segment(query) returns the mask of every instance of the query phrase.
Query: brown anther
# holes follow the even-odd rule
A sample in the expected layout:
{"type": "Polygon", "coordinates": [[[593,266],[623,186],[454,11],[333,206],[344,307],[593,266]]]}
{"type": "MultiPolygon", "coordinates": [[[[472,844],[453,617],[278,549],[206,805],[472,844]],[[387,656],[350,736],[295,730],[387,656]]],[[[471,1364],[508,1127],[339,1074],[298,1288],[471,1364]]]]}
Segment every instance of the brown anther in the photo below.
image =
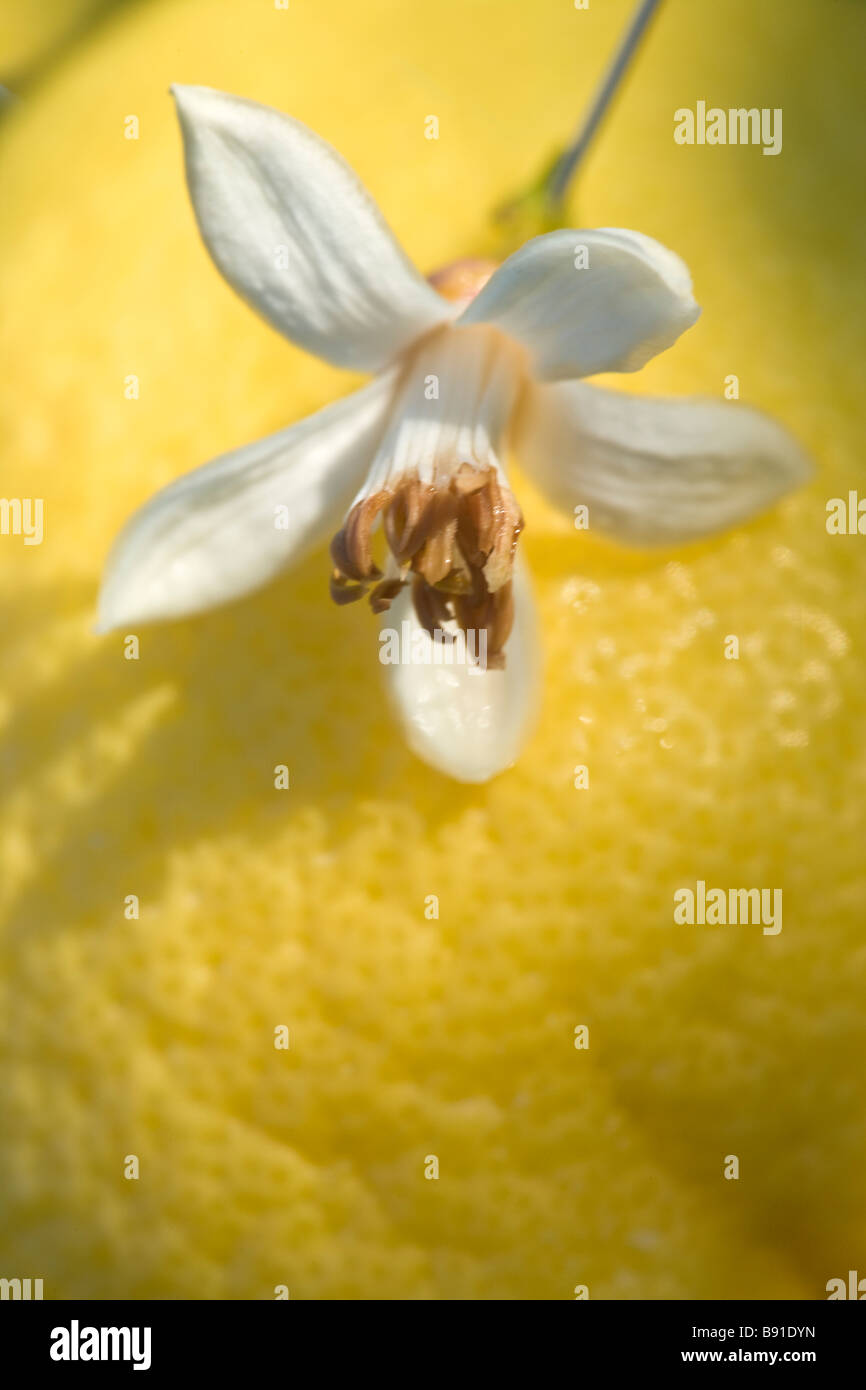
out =
{"type": "Polygon", "coordinates": [[[494,593],[486,592],[480,599],[460,598],[454,600],[455,615],[459,624],[464,631],[474,630],[487,632],[487,654],[488,666],[494,665],[493,658],[501,654],[513,626],[514,608],[512,584],[508,583],[494,593]]]}
{"type": "Polygon", "coordinates": [[[370,607],[374,613],[379,614],[388,610],[393,600],[399,593],[403,586],[404,582],[401,578],[388,578],[377,584],[370,594],[369,599],[370,607]]]}
{"type": "Polygon", "coordinates": [[[448,575],[451,570],[458,525],[458,510],[457,501],[448,491],[436,493],[428,508],[427,521],[427,537],[421,547],[412,557],[411,566],[416,573],[421,574],[429,585],[436,585],[448,575]]]}
{"type": "Polygon", "coordinates": [[[495,592],[510,581],[518,539],[524,525],[522,514],[511,493],[497,486],[497,496],[493,505],[494,514],[492,527],[493,543],[484,567],[484,577],[491,592],[495,592]]]}
{"type": "Polygon", "coordinates": [[[349,581],[335,569],[332,573],[330,579],[330,595],[333,601],[341,607],[357,601],[365,596],[368,586],[365,584],[353,583],[349,581]]]}
{"type": "Polygon", "coordinates": [[[513,628],[514,616],[513,582],[509,581],[492,595],[492,610],[488,617],[488,664],[491,654],[495,656],[500,655],[504,664],[503,648],[513,628]]]}
{"type": "Polygon", "coordinates": [[[477,571],[473,570],[460,545],[456,544],[453,549],[452,562],[452,567],[448,574],[436,584],[436,588],[441,592],[448,595],[456,595],[469,594],[475,592],[477,582],[476,575],[477,571]]]}
{"type": "Polygon", "coordinates": [[[388,501],[391,494],[384,490],[364,498],[352,508],[341,531],[336,534],[331,543],[330,552],[336,570],[345,578],[359,582],[367,582],[381,578],[381,570],[372,562],[371,529],[379,513],[388,501]]]}
{"type": "Polygon", "coordinates": [[[485,488],[488,482],[488,470],[481,470],[468,463],[462,463],[450,480],[450,489],[456,494],[460,496],[476,493],[485,488]]]}
{"type": "Polygon", "coordinates": [[[391,552],[401,565],[408,562],[425,541],[430,529],[429,511],[435,495],[435,489],[430,485],[421,484],[417,477],[402,482],[394,493],[385,512],[384,523],[386,538],[391,552]]]}
{"type": "Polygon", "coordinates": [[[524,523],[516,501],[493,467],[481,468],[464,461],[443,485],[422,484],[417,477],[404,478],[390,491],[379,491],[355,505],[330,548],[335,567],[331,580],[331,596],[342,605],[368,594],[374,613],[385,612],[409,578],[405,568],[412,570],[412,600],[420,625],[433,637],[435,633],[454,639],[444,626],[449,622],[466,632],[486,633],[486,664],[493,669],[504,667],[504,650],[514,619],[512,576],[515,550],[524,523]],[[385,578],[373,561],[371,531],[381,512],[387,544],[403,573],[385,578]]]}
{"type": "Polygon", "coordinates": [[[461,509],[458,528],[458,539],[462,551],[471,566],[482,568],[487,559],[493,544],[494,509],[491,500],[490,489],[483,488],[466,496],[465,503],[461,509]]]}
{"type": "Polygon", "coordinates": [[[412,595],[413,603],[419,622],[432,638],[437,632],[448,641],[454,640],[454,635],[447,633],[442,625],[453,617],[446,599],[439,593],[428,585],[421,576],[416,575],[412,582],[412,595]]]}

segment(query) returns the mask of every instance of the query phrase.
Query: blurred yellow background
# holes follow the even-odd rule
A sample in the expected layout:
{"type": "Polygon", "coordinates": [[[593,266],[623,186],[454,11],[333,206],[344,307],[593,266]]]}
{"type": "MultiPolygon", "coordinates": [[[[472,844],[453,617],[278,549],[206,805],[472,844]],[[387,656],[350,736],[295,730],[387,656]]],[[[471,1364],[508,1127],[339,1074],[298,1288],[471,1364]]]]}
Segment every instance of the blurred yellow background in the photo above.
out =
{"type": "Polygon", "coordinates": [[[639,392],[720,394],[735,373],[744,399],[782,418],[816,457],[817,480],[766,517],[721,540],[649,557],[574,533],[515,474],[543,622],[547,672],[541,726],[514,770],[482,789],[452,785],[408,754],[383,704],[373,618],[328,604],[324,552],[262,594],[199,620],[142,631],[140,661],[125,661],[122,636],[91,633],[100,566],[122,520],[160,485],[216,454],[285,425],[355,383],[284,343],[224,286],[196,236],[169,83],[204,83],[276,105],[308,123],[346,155],[423,271],[477,248],[491,207],[524,184],[573,128],[632,6],[625,0],[575,9],[570,0],[296,1],[161,0],[121,6],[78,28],[87,5],[22,7],[3,0],[0,27],[18,46],[2,74],[30,74],[0,124],[0,439],[3,495],[45,498],[45,543],[0,536],[2,1096],[0,1276],[43,1277],[46,1297],[272,1298],[277,1284],[297,1298],[570,1298],[579,1283],[595,1298],[816,1298],[864,1257],[864,707],[863,604],[866,539],[826,534],[825,500],[861,486],[864,154],[859,136],[866,6],[789,0],[669,0],[571,198],[574,224],[636,227],[674,248],[691,266],[703,318],[674,348],[624,385],[639,392]],[[783,887],[784,929],[674,927],[672,893],[701,877],[713,885],[783,887]],[[784,108],[784,149],[680,147],[672,139],[674,109],[696,103],[784,108]],[[724,660],[725,635],[739,635],[740,661],[724,660]],[[290,791],[272,786],[277,763],[290,766],[290,791]],[[740,1180],[722,1178],[727,1154],[740,1156],[740,1180]],[[126,375],[140,376],[140,400],[124,399],[126,375]],[[575,765],[588,765],[590,789],[573,788],[575,765]],[[440,140],[424,140],[427,115],[439,116],[440,140]],[[274,1049],[276,1026],[289,1026],[290,1050],[274,1049]],[[140,118],[139,140],[123,139],[128,114],[140,118]],[[589,1025],[589,1050],[574,1049],[577,1025],[589,1025]],[[123,916],[129,894],[140,896],[140,920],[123,916]],[[425,1156],[438,1156],[440,1179],[425,1180],[425,1156]]]}

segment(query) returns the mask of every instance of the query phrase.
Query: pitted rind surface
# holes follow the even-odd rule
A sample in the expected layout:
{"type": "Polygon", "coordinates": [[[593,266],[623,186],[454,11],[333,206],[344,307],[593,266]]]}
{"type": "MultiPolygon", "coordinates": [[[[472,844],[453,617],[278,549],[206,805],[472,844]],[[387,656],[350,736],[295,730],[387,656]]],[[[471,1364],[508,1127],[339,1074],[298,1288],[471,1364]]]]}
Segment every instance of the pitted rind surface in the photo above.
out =
{"type": "Polygon", "coordinates": [[[287,100],[358,167],[421,268],[461,255],[492,206],[568,131],[629,6],[522,6],[442,0],[435,25],[395,2],[273,8],[198,1],[129,8],[0,126],[4,492],[46,496],[46,544],[27,550],[0,539],[3,918],[0,1001],[5,1122],[0,1162],[4,1271],[44,1277],[46,1297],[269,1298],[285,1282],[294,1298],[567,1298],[584,1282],[596,1298],[814,1298],[861,1259],[865,1235],[863,1081],[864,539],[826,536],[824,501],[862,484],[863,183],[856,166],[863,17],[859,7],[772,3],[757,34],[752,4],[670,8],[585,172],[580,217],[650,231],[688,260],[704,311],[700,324],[628,389],[716,393],[735,372],[744,397],[778,414],[817,454],[821,480],[752,527],[674,556],[634,557],[554,521],[516,476],[543,623],[548,675],[540,730],[514,771],[485,788],[460,788],[422,767],[399,744],[381,701],[374,630],[322,598],[323,550],[267,593],[199,621],[142,631],[140,661],[123,660],[123,634],[97,641],[89,631],[101,559],[124,516],[168,478],[324,403],[346,381],[284,345],[220,284],[195,235],[167,83],[193,76],[279,106],[287,100]],[[785,155],[674,146],[671,93],[731,92],[733,83],[785,106],[785,155]],[[783,933],[672,927],[672,893],[695,882],[784,887],[783,933]],[[443,139],[424,144],[419,112],[440,111],[443,139]],[[140,142],[122,140],[125,111],[140,113],[140,142]],[[740,1182],[721,1179],[727,1153],[741,1155],[740,1182]],[[725,635],[740,635],[740,660],[723,660],[725,635]],[[137,403],[122,397],[129,372],[143,383],[137,403]],[[128,1153],[140,1157],[139,1182],[121,1176],[128,1153]],[[278,763],[291,767],[290,791],[273,788],[278,763]],[[424,1181],[426,1155],[439,1156],[440,1181],[424,1181]],[[140,921],[123,917],[128,894],[140,895],[140,921]],[[572,1046],[577,1025],[590,1027],[589,1051],[572,1046]],[[285,1024],[292,1046],[276,1052],[273,1028],[285,1024]],[[573,789],[576,765],[589,767],[589,790],[573,789]],[[334,32],[353,63],[335,63],[334,32]]]}

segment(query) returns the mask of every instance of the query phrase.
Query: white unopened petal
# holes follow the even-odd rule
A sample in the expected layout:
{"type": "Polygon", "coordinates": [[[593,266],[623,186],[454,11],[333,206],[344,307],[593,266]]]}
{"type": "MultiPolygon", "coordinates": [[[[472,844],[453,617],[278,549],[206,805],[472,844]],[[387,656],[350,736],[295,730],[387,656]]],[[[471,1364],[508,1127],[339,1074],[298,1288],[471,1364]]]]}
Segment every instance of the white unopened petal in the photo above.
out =
{"type": "Polygon", "coordinates": [[[676,544],[726,529],[759,513],[808,478],[812,467],[798,443],[779,425],[756,410],[737,403],[697,399],[665,399],[634,396],[577,383],[528,388],[516,422],[514,446],[526,471],[555,504],[571,513],[577,504],[589,507],[589,528],[639,546],[676,544]]]}
{"type": "Polygon", "coordinates": [[[277,328],[297,344],[339,366],[376,371],[426,330],[452,316],[451,307],[424,281],[403,253],[368,193],[339,153],[304,125],[272,108],[203,87],[174,86],[183,134],[188,182],[201,234],[215,262],[229,283],[277,328]]]}
{"type": "Polygon", "coordinates": [[[380,657],[384,658],[387,648],[382,638],[386,630],[392,635],[387,646],[402,659],[385,664],[391,701],[410,747],[417,756],[442,773],[464,783],[483,783],[509,767],[517,758],[530,731],[537,708],[541,664],[531,586],[519,557],[514,572],[515,622],[505,648],[506,668],[481,671],[466,662],[453,665],[433,663],[433,642],[419,624],[407,589],[397,598],[382,620],[380,657]],[[426,652],[430,661],[412,660],[413,653],[426,652]]]}
{"type": "Polygon", "coordinates": [[[210,608],[259,588],[331,532],[368,467],[384,428],[393,395],[395,373],[390,373],[283,431],[222,456],[164,488],[134,514],[118,538],[108,560],[99,603],[99,629],[103,631],[131,623],[181,617],[210,608]]]}
{"type": "Polygon", "coordinates": [[[697,319],[700,311],[693,298],[689,272],[682,260],[655,240],[633,231],[617,229],[562,230],[532,239],[504,262],[462,315],[461,323],[491,322],[518,340],[529,350],[532,373],[541,380],[577,378],[609,371],[633,372],[670,345],[697,319]]]}

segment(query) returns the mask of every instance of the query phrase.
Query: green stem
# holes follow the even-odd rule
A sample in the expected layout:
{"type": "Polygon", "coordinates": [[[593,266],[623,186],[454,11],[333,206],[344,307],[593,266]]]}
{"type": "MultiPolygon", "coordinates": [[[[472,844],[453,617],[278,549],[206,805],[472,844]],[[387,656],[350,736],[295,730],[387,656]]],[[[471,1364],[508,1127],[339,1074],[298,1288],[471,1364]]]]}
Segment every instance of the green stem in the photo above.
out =
{"type": "Polygon", "coordinates": [[[563,206],[566,193],[634,58],[651,20],[661,4],[661,0],[639,0],[635,11],[615,54],[571,143],[547,162],[529,186],[495,210],[494,218],[499,227],[500,243],[504,234],[512,249],[530,237],[563,225],[563,206]]]}
{"type": "Polygon", "coordinates": [[[631,22],[597,90],[589,109],[572,142],[562,155],[550,178],[548,189],[548,195],[552,205],[557,208],[563,202],[568,186],[587,151],[638,49],[650,22],[662,0],[639,0],[631,22]]]}

